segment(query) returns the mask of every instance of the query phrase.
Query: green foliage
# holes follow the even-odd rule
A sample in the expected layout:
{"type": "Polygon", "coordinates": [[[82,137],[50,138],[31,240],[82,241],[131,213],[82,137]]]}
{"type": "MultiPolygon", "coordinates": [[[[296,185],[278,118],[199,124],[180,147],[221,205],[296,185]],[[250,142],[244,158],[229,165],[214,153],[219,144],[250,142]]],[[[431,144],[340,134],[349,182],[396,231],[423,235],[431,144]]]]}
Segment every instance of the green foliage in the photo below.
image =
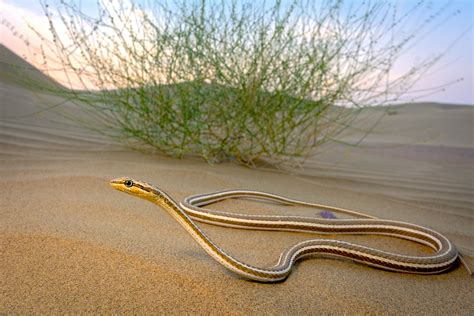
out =
{"type": "MultiPolygon", "coordinates": [[[[322,144],[332,140],[350,125],[361,108],[393,102],[413,85],[422,73],[436,62],[439,56],[424,60],[394,80],[388,80],[391,68],[403,51],[417,37],[412,33],[406,33],[398,39],[394,37],[410,16],[425,9],[423,1],[413,6],[407,14],[397,15],[397,5],[377,1],[346,4],[342,1],[301,1],[283,2],[201,1],[156,2],[152,5],[119,5],[115,2],[100,3],[94,16],[87,15],[72,2],[62,1],[54,11],[45,5],[45,12],[50,22],[52,38],[43,48],[55,54],[75,90],[58,89],[51,92],[71,100],[90,113],[88,126],[140,149],[151,149],[173,156],[198,155],[213,163],[234,159],[249,165],[261,158],[274,164],[310,155],[322,144]]],[[[431,23],[429,19],[417,25],[418,32],[431,23]]]]}

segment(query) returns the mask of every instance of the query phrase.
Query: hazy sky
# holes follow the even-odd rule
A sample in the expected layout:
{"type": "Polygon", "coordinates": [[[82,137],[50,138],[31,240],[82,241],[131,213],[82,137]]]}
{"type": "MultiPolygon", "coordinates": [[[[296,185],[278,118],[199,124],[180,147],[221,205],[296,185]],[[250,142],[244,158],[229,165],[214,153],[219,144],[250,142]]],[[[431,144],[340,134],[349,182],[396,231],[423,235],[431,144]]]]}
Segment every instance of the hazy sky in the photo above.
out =
{"type": "MultiPolygon", "coordinates": [[[[449,103],[474,104],[474,52],[473,48],[474,38],[473,28],[474,18],[474,0],[432,0],[433,7],[440,7],[444,4],[449,3],[447,11],[461,10],[459,14],[437,28],[405,55],[398,67],[402,68],[411,66],[415,61],[432,56],[445,50],[448,46],[453,45],[440,63],[417,85],[414,89],[425,89],[438,86],[446,83],[462,79],[459,83],[451,86],[445,91],[423,97],[415,101],[431,101],[449,103]]],[[[42,21],[43,12],[39,0],[0,0],[0,19],[2,23],[0,27],[0,42],[21,55],[25,55],[25,46],[13,36],[5,23],[13,24],[20,33],[31,36],[31,32],[25,26],[24,20],[33,21],[42,21]]],[[[92,9],[97,0],[82,0],[82,6],[86,11],[92,9]]],[[[399,0],[400,7],[415,3],[415,0],[399,0]]],[[[361,0],[348,0],[354,2],[361,2],[361,0]]],[[[405,100],[410,101],[409,96],[405,100]]]]}

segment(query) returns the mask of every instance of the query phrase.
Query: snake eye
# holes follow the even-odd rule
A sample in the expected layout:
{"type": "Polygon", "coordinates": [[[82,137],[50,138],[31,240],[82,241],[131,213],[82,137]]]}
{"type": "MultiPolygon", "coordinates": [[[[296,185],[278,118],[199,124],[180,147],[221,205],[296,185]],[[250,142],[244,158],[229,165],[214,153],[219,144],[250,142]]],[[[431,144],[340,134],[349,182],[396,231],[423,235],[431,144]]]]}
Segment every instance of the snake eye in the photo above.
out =
{"type": "Polygon", "coordinates": [[[133,185],[133,181],[131,180],[126,180],[124,183],[125,186],[128,187],[132,187],[133,185]]]}

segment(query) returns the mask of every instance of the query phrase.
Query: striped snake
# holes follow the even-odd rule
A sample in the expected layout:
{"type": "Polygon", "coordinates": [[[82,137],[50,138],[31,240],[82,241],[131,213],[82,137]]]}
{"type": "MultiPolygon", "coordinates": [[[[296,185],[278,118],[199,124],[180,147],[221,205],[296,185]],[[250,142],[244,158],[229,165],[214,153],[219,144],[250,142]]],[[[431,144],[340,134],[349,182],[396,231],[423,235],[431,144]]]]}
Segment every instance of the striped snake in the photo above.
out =
{"type": "Polygon", "coordinates": [[[167,211],[198,243],[211,257],[228,269],[247,279],[263,282],[276,282],[286,279],[296,261],[307,256],[321,255],[347,258],[371,266],[387,270],[409,273],[424,274],[440,273],[451,268],[460,256],[454,245],[444,236],[428,228],[399,221],[378,219],[368,215],[344,209],[294,200],[277,195],[252,190],[230,190],[187,197],[179,205],[165,192],[147,183],[127,178],[119,178],[110,181],[111,186],[119,190],[150,201],[167,211]],[[238,260],[218,246],[195,224],[194,220],[221,226],[247,229],[293,231],[338,234],[372,234],[393,236],[427,245],[435,250],[433,254],[426,256],[409,256],[384,251],[370,247],[333,239],[313,239],[300,242],[284,251],[275,265],[267,268],[256,267],[238,260]],[[357,219],[325,219],[297,216],[257,215],[237,214],[211,210],[202,207],[230,198],[243,198],[267,201],[284,205],[300,205],[357,216],[357,219]]]}

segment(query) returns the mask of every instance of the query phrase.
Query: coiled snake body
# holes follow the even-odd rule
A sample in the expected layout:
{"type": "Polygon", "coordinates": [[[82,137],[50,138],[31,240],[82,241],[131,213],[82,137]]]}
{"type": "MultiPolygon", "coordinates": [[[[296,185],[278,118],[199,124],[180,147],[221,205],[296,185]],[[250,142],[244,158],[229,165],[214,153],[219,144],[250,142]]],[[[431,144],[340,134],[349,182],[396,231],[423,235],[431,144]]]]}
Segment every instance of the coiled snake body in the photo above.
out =
{"type": "Polygon", "coordinates": [[[449,269],[454,265],[459,257],[458,251],[446,237],[428,228],[399,221],[378,219],[358,212],[318,204],[299,201],[268,193],[248,190],[230,190],[187,197],[179,205],[168,194],[149,184],[128,178],[119,178],[110,181],[113,188],[150,201],[167,211],[198,243],[211,257],[230,270],[248,279],[263,282],[276,282],[286,279],[296,261],[304,257],[318,255],[342,257],[382,269],[407,273],[430,274],[440,273],[449,269]],[[339,234],[369,234],[393,236],[417,242],[433,248],[436,252],[427,256],[409,256],[384,251],[370,247],[332,239],[311,239],[296,244],[283,252],[275,266],[265,268],[253,266],[240,261],[219,247],[195,224],[194,220],[224,226],[248,229],[294,231],[339,234]],[[236,214],[205,209],[204,206],[229,198],[248,198],[289,205],[299,205],[354,215],[360,217],[356,219],[324,219],[296,216],[256,215],[236,214]]]}

